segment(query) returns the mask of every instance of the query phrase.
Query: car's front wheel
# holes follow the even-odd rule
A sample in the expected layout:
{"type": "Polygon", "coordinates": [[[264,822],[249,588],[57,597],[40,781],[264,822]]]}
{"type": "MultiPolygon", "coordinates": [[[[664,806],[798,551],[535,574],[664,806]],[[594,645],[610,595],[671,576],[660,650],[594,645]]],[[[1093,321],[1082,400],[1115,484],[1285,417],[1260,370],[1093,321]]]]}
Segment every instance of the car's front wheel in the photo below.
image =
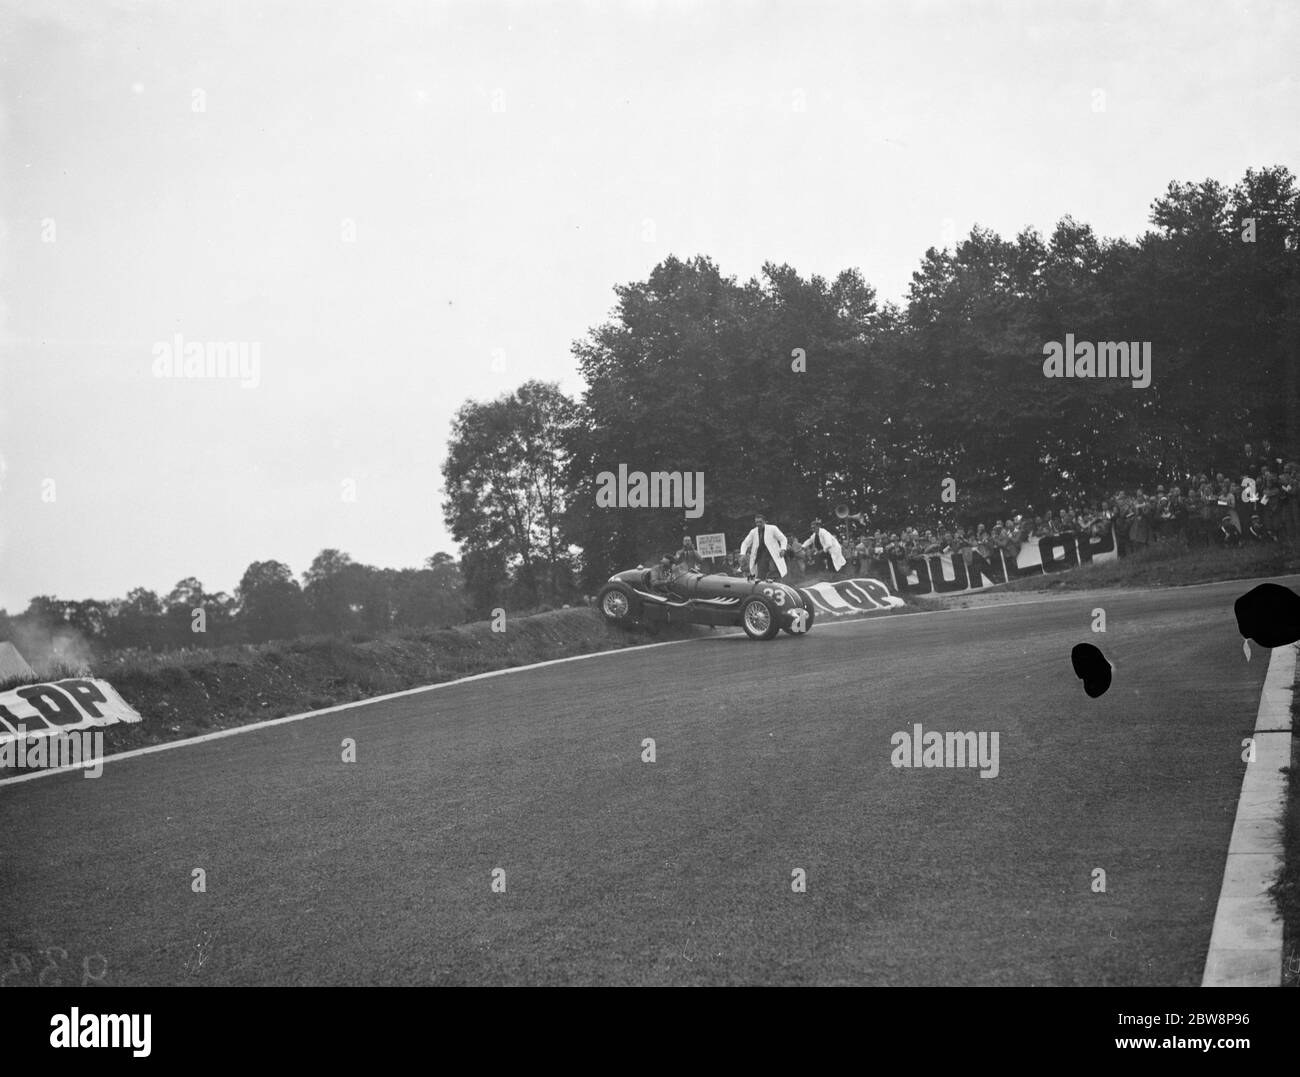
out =
{"type": "Polygon", "coordinates": [[[770,640],[779,632],[780,625],[775,605],[769,599],[759,596],[752,596],[743,603],[740,613],[742,627],[749,638],[756,640],[770,640]]]}
{"type": "Polygon", "coordinates": [[[804,635],[812,628],[814,620],[814,610],[810,607],[795,607],[790,613],[791,624],[783,626],[783,630],[792,635],[804,635]]]}
{"type": "Polygon", "coordinates": [[[631,597],[626,588],[618,584],[608,584],[597,595],[597,606],[603,616],[609,623],[625,626],[635,622],[637,618],[631,597]]]}

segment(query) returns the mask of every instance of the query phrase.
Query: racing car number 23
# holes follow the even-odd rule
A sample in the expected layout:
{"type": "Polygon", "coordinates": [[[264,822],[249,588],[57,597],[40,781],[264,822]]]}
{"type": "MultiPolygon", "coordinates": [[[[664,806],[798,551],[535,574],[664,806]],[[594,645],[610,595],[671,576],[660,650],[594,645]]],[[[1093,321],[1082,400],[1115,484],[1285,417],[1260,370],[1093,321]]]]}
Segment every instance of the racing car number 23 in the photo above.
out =
{"type": "MultiPolygon", "coordinates": [[[[804,633],[807,629],[807,610],[795,606],[791,611],[791,623],[788,629],[793,633],[804,633]]],[[[769,598],[779,607],[785,608],[787,595],[784,589],[769,586],[762,589],[762,593],[769,598]]]]}

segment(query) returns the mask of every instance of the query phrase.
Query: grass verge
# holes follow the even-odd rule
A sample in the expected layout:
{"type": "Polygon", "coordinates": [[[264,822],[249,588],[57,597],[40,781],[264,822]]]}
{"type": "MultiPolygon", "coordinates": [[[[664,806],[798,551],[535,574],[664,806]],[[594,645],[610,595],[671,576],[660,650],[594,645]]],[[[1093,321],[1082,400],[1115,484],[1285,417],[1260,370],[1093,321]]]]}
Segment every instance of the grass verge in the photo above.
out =
{"type": "Polygon", "coordinates": [[[1285,575],[1300,572],[1300,547],[1293,543],[1254,545],[1232,550],[1209,547],[1189,547],[1184,541],[1170,540],[1112,562],[1088,564],[1065,572],[1016,581],[997,587],[1000,592],[1035,591],[1057,592],[1109,588],[1140,588],[1214,582],[1224,580],[1285,575]]]}

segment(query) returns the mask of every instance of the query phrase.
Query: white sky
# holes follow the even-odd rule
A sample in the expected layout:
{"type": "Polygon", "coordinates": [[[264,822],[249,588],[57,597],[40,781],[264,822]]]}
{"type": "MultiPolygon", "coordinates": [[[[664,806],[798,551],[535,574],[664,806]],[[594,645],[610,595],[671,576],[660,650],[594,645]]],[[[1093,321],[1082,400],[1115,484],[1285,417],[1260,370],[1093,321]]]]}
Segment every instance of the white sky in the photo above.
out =
{"type": "Polygon", "coordinates": [[[1067,212],[1107,235],[1136,235],[1170,179],[1237,181],[1247,167],[1282,163],[1300,172],[1300,3],[1274,3],[649,3],[179,3],[29,0],[0,6],[0,334],[0,606],[17,613],[34,594],[112,598],[139,584],[163,592],[190,574],[212,589],[232,590],[250,561],[277,558],[300,573],[321,547],[340,547],[362,562],[402,568],[453,546],[441,523],[440,471],[452,411],[468,397],[491,399],[535,375],[581,390],[568,347],[611,311],[614,284],[640,279],[664,256],[706,254],[743,280],[769,259],[828,276],[857,266],[885,299],[901,300],[925,249],[980,223],[1008,236],[1031,224],[1046,232],[1067,212]],[[186,339],[260,342],[261,384],[152,378],[152,345],[181,332],[186,339]],[[340,242],[342,219],[356,220],[356,243],[340,242]],[[356,502],[341,499],[343,480],[356,482],[356,502]]]}

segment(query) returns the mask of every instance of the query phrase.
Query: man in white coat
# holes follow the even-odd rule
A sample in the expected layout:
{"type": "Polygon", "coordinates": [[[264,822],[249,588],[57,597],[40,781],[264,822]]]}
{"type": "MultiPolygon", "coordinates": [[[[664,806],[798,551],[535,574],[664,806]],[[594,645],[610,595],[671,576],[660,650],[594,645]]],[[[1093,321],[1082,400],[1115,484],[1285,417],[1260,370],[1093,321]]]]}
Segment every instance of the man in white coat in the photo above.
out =
{"type": "Polygon", "coordinates": [[[846,562],[842,549],[841,544],[834,534],[822,527],[822,522],[819,517],[812,520],[813,533],[803,544],[804,548],[815,553],[826,553],[835,572],[841,571],[846,562]]]}
{"type": "Polygon", "coordinates": [[[750,575],[761,579],[782,578],[788,573],[784,557],[784,550],[787,545],[787,539],[775,525],[768,525],[760,513],[755,518],[755,526],[747,535],[740,549],[741,558],[750,575]]]}

